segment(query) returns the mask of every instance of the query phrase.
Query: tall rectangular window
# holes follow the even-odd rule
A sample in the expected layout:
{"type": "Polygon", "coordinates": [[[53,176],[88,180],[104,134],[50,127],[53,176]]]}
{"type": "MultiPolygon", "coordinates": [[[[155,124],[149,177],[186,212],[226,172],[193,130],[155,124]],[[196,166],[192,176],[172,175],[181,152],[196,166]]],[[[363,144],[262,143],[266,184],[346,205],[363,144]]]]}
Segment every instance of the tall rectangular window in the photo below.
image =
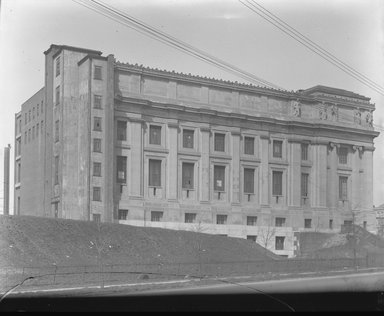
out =
{"type": "Polygon", "coordinates": [[[28,113],[29,119],[29,123],[31,120],[31,110],[29,110],[28,113]]]}
{"type": "Polygon", "coordinates": [[[56,60],[56,78],[59,74],[60,76],[60,56],[58,56],[56,60]]]}
{"type": "Polygon", "coordinates": [[[94,108],[99,109],[103,108],[102,107],[102,96],[100,95],[94,95],[94,108]]]}
{"type": "Polygon", "coordinates": [[[285,225],[286,219],[282,217],[276,217],[275,220],[275,226],[278,227],[284,227],[285,225]]]}
{"type": "Polygon", "coordinates": [[[125,121],[117,121],[117,139],[121,141],[123,141],[127,140],[127,122],[125,121]]]}
{"type": "Polygon", "coordinates": [[[183,129],[183,148],[194,148],[194,130],[191,130],[183,129]]]}
{"type": "Polygon", "coordinates": [[[304,219],[304,228],[311,228],[312,226],[312,219],[304,219]]]}
{"type": "Polygon", "coordinates": [[[32,141],[31,140],[31,129],[29,129],[28,132],[28,142],[32,141]]]}
{"type": "Polygon", "coordinates": [[[149,144],[157,145],[161,145],[161,126],[159,126],[151,125],[149,131],[149,144]]]}
{"type": "Polygon", "coordinates": [[[309,174],[305,173],[302,173],[301,176],[301,196],[304,197],[308,197],[308,186],[309,174]]]}
{"type": "Polygon", "coordinates": [[[93,201],[101,201],[101,188],[99,187],[93,187],[93,201]]]}
{"type": "Polygon", "coordinates": [[[215,165],[214,168],[214,191],[225,191],[225,166],[221,166],[215,165]]]}
{"type": "Polygon", "coordinates": [[[101,152],[101,139],[98,138],[94,138],[93,141],[93,151],[96,152],[101,152]]]}
{"type": "Polygon", "coordinates": [[[54,159],[54,183],[55,185],[59,184],[59,156],[55,156],[54,159]]]}
{"type": "Polygon", "coordinates": [[[60,86],[57,86],[55,92],[55,104],[58,105],[60,104],[60,86]]]}
{"type": "Polygon", "coordinates": [[[117,182],[120,183],[126,183],[126,179],[127,163],[127,157],[125,156],[117,156],[117,182]]]}
{"type": "Polygon", "coordinates": [[[254,155],[254,137],[245,137],[244,140],[244,154],[250,155],[254,155]]]}
{"type": "Polygon", "coordinates": [[[227,224],[227,215],[218,214],[217,216],[216,214],[216,224],[223,225],[227,224]]]}
{"type": "Polygon", "coordinates": [[[274,140],[273,141],[273,157],[276,158],[282,158],[282,146],[283,142],[282,141],[274,140]]]}
{"type": "Polygon", "coordinates": [[[55,142],[58,142],[59,140],[59,120],[55,121],[55,142]]]}
{"type": "Polygon", "coordinates": [[[284,243],[285,237],[281,236],[276,236],[275,239],[275,250],[284,250],[284,243]]]}
{"type": "Polygon", "coordinates": [[[196,220],[196,213],[185,213],[185,223],[194,223],[196,220]]]}
{"type": "Polygon", "coordinates": [[[32,119],[36,118],[35,117],[35,107],[33,107],[32,110],[32,119]]]}
{"type": "Polygon", "coordinates": [[[149,186],[156,187],[160,187],[161,185],[161,160],[159,160],[149,159],[149,186]]]}
{"type": "Polygon", "coordinates": [[[37,123],[36,128],[36,137],[39,137],[39,123],[37,123]]]}
{"type": "Polygon", "coordinates": [[[339,163],[342,164],[347,164],[348,150],[348,148],[344,147],[340,147],[339,150],[339,163]]]}
{"type": "Polygon", "coordinates": [[[98,80],[102,80],[102,67],[100,66],[94,66],[94,79],[98,80]]]}
{"type": "Polygon", "coordinates": [[[339,179],[339,199],[342,200],[347,200],[348,198],[347,189],[347,185],[348,177],[342,176],[340,176],[339,179]]]}
{"type": "Polygon", "coordinates": [[[151,221],[154,222],[158,222],[162,221],[163,216],[163,212],[161,211],[151,211],[151,221]]]}
{"type": "Polygon", "coordinates": [[[194,187],[194,163],[187,163],[183,162],[182,165],[182,188],[185,189],[193,189],[194,187]]]}
{"type": "Polygon", "coordinates": [[[282,180],[283,172],[281,171],[273,171],[272,176],[272,195],[277,196],[281,196],[282,194],[282,180]]]}
{"type": "Polygon", "coordinates": [[[102,129],[102,121],[101,117],[94,117],[94,131],[101,131],[102,129]]]}
{"type": "Polygon", "coordinates": [[[45,121],[41,121],[41,134],[43,134],[43,122],[45,121]]]}
{"type": "Polygon", "coordinates": [[[308,151],[309,145],[307,144],[301,144],[301,160],[303,161],[307,161],[308,159],[308,151]]]}
{"type": "Polygon", "coordinates": [[[39,104],[37,104],[37,106],[36,115],[39,116],[39,104]]]}
{"type": "Polygon", "coordinates": [[[99,162],[93,162],[93,176],[101,176],[101,163],[99,162]]]}
{"type": "Polygon", "coordinates": [[[32,141],[34,139],[35,135],[35,126],[33,126],[32,129],[32,141]]]}
{"type": "Polygon", "coordinates": [[[121,220],[127,220],[128,212],[128,210],[124,209],[119,209],[118,212],[118,219],[121,220]]]}
{"type": "Polygon", "coordinates": [[[329,229],[333,229],[333,219],[330,219],[329,222],[329,229]]]}
{"type": "Polygon", "coordinates": [[[17,168],[18,166],[17,171],[17,182],[20,183],[21,179],[21,163],[18,163],[17,168]]]}
{"type": "Polygon", "coordinates": [[[245,168],[244,171],[244,193],[253,194],[254,192],[254,176],[255,170],[250,168],[245,168]]]}
{"type": "Polygon", "coordinates": [[[247,226],[256,226],[257,222],[257,216],[247,216],[247,226]]]}
{"type": "Polygon", "coordinates": [[[225,150],[225,134],[217,133],[215,133],[214,136],[214,149],[215,151],[224,152],[225,150]]]}

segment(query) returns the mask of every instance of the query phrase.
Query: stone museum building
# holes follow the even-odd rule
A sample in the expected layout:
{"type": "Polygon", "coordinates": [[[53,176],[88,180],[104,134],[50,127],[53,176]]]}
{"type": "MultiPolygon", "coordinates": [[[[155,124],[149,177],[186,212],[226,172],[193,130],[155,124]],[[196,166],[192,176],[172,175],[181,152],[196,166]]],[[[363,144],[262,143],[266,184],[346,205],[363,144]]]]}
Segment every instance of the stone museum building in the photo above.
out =
{"type": "Polygon", "coordinates": [[[336,232],[344,225],[353,222],[373,232],[378,228],[373,209],[373,166],[374,138],[380,134],[373,129],[373,112],[375,108],[368,97],[341,89],[319,86],[293,92],[155,69],[116,61],[113,55],[103,56],[101,51],[52,44],[45,53],[45,85],[21,106],[21,111],[15,115],[15,171],[14,204],[15,214],[118,223],[132,225],[204,232],[253,240],[280,255],[293,257],[297,248],[295,235],[301,231],[336,232]]]}

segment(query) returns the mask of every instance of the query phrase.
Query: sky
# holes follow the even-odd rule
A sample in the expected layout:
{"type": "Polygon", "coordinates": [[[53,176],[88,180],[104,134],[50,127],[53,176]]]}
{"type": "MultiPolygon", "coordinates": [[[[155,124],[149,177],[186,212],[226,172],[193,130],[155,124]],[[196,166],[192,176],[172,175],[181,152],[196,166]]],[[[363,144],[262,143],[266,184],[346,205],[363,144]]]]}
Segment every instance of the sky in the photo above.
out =
{"type": "MultiPolygon", "coordinates": [[[[113,54],[117,60],[162,69],[240,82],[244,80],[174,49],[90,10],[71,0],[0,0],[0,98],[1,102],[0,123],[0,213],[3,205],[3,148],[11,144],[11,162],[14,156],[14,116],[24,102],[44,85],[44,52],[52,44],[67,45],[99,50],[105,55],[113,54]]],[[[352,91],[371,98],[371,102],[375,103],[374,124],[384,127],[384,96],[359,82],[306,48],[261,18],[236,0],[101,0],[152,26],[235,66],[288,90],[304,89],[317,85],[323,85],[352,91]]],[[[346,63],[384,88],[384,0],[256,0],[265,8],[346,63]]],[[[374,166],[374,205],[384,204],[384,132],[375,139],[374,166]]],[[[13,213],[13,163],[11,169],[11,194],[10,209],[13,213]]]]}

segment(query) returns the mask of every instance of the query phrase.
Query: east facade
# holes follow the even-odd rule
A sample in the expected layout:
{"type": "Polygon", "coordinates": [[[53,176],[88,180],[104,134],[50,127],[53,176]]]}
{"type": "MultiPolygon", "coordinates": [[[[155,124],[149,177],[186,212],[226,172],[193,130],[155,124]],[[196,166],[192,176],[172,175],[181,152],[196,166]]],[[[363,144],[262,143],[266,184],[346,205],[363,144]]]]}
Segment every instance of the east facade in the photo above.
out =
{"type": "Polygon", "coordinates": [[[372,232],[377,231],[377,221],[373,209],[373,164],[374,138],[378,136],[372,125],[375,106],[367,97],[345,90],[322,86],[291,92],[149,68],[116,61],[113,55],[104,56],[98,51],[61,45],[52,45],[45,53],[45,86],[22,105],[21,110],[15,117],[15,214],[110,222],[132,225],[195,231],[250,239],[283,256],[293,257],[298,252],[297,233],[304,231],[338,232],[342,225],[354,222],[372,232]]]}

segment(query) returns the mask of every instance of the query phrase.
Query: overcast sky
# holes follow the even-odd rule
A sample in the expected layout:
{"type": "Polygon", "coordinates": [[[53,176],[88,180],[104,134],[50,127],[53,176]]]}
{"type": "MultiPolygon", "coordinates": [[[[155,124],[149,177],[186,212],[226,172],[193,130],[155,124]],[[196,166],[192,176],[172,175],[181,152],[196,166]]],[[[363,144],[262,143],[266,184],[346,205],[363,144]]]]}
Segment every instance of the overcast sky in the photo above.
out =
{"type": "MultiPolygon", "coordinates": [[[[100,50],[105,55],[114,54],[118,61],[142,64],[146,66],[236,81],[243,80],[182,53],[90,10],[70,0],[1,0],[0,41],[0,95],[1,105],[0,128],[0,198],[3,193],[3,148],[10,142],[12,146],[11,156],[13,160],[14,134],[14,114],[19,111],[21,105],[44,85],[44,52],[52,44],[68,45],[100,50]]],[[[161,30],[229,63],[288,90],[305,89],[319,84],[349,90],[369,97],[376,104],[373,123],[384,126],[384,97],[343,72],[298,43],[235,0],[102,0],[109,4],[161,30]]],[[[384,87],[384,0],[257,0],[260,4],[340,59],[384,87]]],[[[384,132],[375,140],[374,165],[374,205],[384,204],[384,132]]],[[[11,185],[13,185],[13,165],[11,175],[11,185]]],[[[13,209],[13,194],[11,200],[11,213],[13,209]]]]}

